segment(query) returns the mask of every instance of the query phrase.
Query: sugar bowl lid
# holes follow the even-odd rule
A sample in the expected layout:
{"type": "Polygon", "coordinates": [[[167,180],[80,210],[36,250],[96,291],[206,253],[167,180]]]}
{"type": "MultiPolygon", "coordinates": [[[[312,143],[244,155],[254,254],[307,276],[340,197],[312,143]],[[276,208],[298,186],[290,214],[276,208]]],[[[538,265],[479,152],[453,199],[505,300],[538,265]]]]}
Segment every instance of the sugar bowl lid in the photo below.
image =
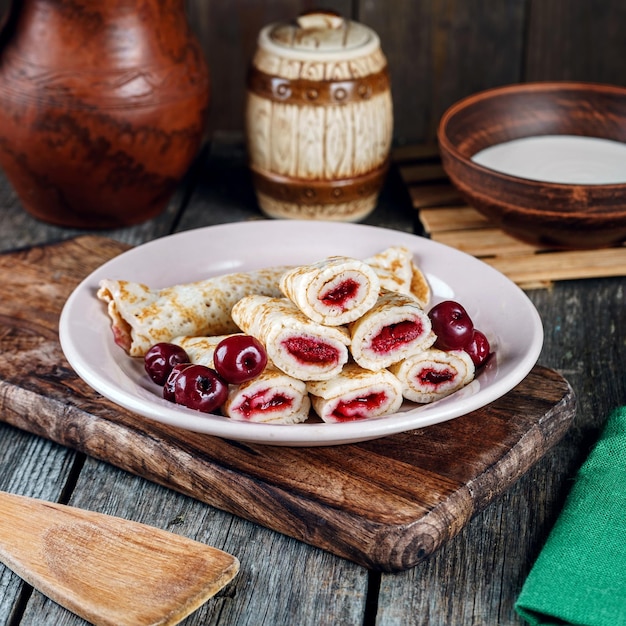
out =
{"type": "Polygon", "coordinates": [[[358,22],[346,19],[336,12],[328,10],[313,10],[301,14],[292,22],[271,24],[263,29],[259,35],[259,46],[281,56],[300,60],[337,58],[345,60],[370,54],[381,46],[378,35],[370,28],[358,22]]]}

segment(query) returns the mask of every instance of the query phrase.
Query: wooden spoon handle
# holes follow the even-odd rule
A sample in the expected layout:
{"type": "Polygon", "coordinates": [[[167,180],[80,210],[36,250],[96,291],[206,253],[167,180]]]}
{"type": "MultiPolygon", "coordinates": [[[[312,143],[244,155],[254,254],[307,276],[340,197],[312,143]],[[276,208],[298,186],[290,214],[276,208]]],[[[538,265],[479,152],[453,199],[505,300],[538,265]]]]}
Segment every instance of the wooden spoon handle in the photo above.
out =
{"type": "Polygon", "coordinates": [[[161,529],[115,517],[58,504],[0,492],[0,560],[27,582],[56,602],[97,626],[119,626],[170,625],[178,623],[226,585],[239,572],[238,558],[220,550],[161,529]]]}

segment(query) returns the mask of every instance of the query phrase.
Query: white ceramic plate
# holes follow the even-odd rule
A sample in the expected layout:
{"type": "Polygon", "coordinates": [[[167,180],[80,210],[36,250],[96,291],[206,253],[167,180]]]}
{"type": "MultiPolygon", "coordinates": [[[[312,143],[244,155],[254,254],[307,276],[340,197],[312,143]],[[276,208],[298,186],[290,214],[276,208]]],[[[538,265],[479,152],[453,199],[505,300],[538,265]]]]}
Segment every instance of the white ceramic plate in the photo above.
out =
{"type": "Polygon", "coordinates": [[[558,184],[593,185],[620,184],[626,183],[626,143],[610,140],[592,137],[561,135],[545,135],[518,139],[494,145],[479,152],[472,157],[473,161],[492,170],[520,178],[558,184]]]}
{"type": "Polygon", "coordinates": [[[525,378],[538,359],[543,341],[543,328],[538,313],[523,291],[502,274],[471,256],[427,239],[396,231],[366,225],[308,221],[269,220],[222,225],[183,232],[156,240],[130,250],[104,264],[85,279],[68,298],[60,318],[60,342],[66,357],[79,376],[105,397],[139,415],[182,428],[236,440],[276,445],[311,446],[342,444],[378,438],[452,419],[482,407],[505,394],[525,378]],[[95,297],[99,281],[104,278],[121,279],[140,282],[159,288],[231,272],[278,265],[310,263],[336,254],[365,258],[394,245],[410,247],[431,285],[434,303],[444,299],[455,299],[464,305],[477,327],[487,335],[495,354],[472,383],[448,397],[428,405],[417,405],[405,402],[399,413],[371,420],[335,424],[309,423],[293,425],[259,424],[237,421],[217,415],[208,415],[165,401],[160,395],[161,389],[149,380],[143,369],[143,360],[130,358],[114,343],[105,305],[95,297]]]}

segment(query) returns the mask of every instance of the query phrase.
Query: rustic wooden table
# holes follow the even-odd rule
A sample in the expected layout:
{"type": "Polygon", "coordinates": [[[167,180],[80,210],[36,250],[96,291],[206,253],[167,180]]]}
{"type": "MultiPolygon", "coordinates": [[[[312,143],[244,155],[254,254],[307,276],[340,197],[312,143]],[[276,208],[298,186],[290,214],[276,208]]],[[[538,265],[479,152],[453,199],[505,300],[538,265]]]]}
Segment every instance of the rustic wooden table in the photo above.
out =
{"type": "MultiPolygon", "coordinates": [[[[233,582],[186,620],[185,624],[260,625],[344,624],[349,625],[510,625],[522,623],[512,608],[525,578],[559,512],[578,466],[587,454],[610,410],[626,402],[626,277],[560,282],[550,288],[527,291],[544,320],[545,342],[539,363],[560,372],[574,388],[578,403],[576,418],[565,436],[517,482],[479,514],[431,558],[401,573],[379,573],[225,512],[43,438],[0,422],[0,489],[62,502],[147,523],[220,547],[240,557],[241,571],[233,582]]],[[[161,217],[136,227],[98,233],[132,246],[177,231],[228,222],[261,219],[249,182],[241,147],[214,144],[161,217]]],[[[0,622],[4,624],[69,625],[84,622],[26,586],[9,570],[0,566],[0,622]]],[[[0,251],[5,251],[67,239],[83,233],[44,225],[27,216],[6,180],[0,177],[0,251]]],[[[376,211],[367,219],[367,223],[408,232],[419,232],[419,222],[397,174],[392,171],[376,211]]],[[[0,349],[10,345],[2,327],[0,349]]]]}

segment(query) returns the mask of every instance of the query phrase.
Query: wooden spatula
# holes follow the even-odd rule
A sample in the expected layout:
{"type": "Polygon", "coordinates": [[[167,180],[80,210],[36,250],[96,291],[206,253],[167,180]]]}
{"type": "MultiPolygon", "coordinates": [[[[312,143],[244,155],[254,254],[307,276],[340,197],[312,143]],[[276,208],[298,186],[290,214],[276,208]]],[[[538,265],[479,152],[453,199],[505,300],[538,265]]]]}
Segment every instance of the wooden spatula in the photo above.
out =
{"type": "Polygon", "coordinates": [[[227,584],[239,571],[239,562],[237,558],[223,551],[154,527],[64,505],[0,492],[0,560],[32,586],[56,602],[95,625],[114,626],[172,625],[181,621],[227,584]]]}

